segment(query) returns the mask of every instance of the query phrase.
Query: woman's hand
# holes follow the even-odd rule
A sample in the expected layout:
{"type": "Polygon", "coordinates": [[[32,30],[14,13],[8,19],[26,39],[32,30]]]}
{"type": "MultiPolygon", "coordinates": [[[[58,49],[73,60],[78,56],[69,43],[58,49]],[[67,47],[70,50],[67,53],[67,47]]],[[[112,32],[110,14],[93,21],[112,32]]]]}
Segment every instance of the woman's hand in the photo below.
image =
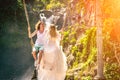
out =
{"type": "Polygon", "coordinates": [[[32,28],[28,27],[28,31],[32,30],[30,29],[32,28]]]}
{"type": "Polygon", "coordinates": [[[31,38],[31,30],[30,32],[31,29],[28,25],[28,37],[31,38]]]}
{"type": "Polygon", "coordinates": [[[40,20],[36,23],[35,27],[36,31],[38,26],[41,22],[40,20]]]}

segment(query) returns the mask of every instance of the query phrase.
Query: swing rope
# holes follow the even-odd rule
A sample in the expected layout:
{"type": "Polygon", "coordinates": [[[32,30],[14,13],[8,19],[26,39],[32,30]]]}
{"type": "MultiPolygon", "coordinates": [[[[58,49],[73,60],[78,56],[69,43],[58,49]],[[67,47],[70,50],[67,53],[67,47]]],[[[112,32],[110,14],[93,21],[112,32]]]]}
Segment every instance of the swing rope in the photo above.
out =
{"type": "MultiPolygon", "coordinates": [[[[23,0],[24,9],[25,13],[28,26],[29,29],[30,27],[30,26],[28,14],[26,7],[25,0],[23,0]]],[[[34,43],[32,38],[30,38],[30,43],[33,48],[34,44],[34,43]]],[[[29,30],[27,31],[31,33],[31,31],[29,30]]],[[[29,34],[28,35],[29,37],[29,34]]]]}

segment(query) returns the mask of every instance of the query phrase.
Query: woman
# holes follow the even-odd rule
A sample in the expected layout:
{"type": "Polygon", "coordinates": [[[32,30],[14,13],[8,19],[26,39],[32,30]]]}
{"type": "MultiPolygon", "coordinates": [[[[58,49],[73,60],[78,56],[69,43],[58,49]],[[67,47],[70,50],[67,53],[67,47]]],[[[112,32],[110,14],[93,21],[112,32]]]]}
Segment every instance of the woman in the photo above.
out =
{"type": "Polygon", "coordinates": [[[66,58],[59,44],[60,44],[60,36],[61,38],[60,34],[56,31],[56,29],[54,25],[52,25],[51,24],[50,29],[47,34],[46,36],[46,40],[47,40],[45,45],[44,46],[44,55],[43,53],[39,69],[38,70],[38,80],[64,80],[67,68],[66,62],[66,58]]]}
{"type": "Polygon", "coordinates": [[[37,22],[37,24],[35,25],[36,30],[32,33],[30,32],[30,27],[28,27],[29,38],[31,38],[34,37],[35,35],[37,35],[37,38],[35,42],[35,44],[33,48],[32,54],[35,61],[35,68],[38,64],[40,64],[40,61],[43,53],[43,49],[44,49],[44,36],[45,36],[46,32],[44,28],[44,23],[40,21],[37,22]],[[38,53],[39,55],[37,60],[36,53],[38,53]],[[38,61],[37,61],[38,60],[38,61]]]}

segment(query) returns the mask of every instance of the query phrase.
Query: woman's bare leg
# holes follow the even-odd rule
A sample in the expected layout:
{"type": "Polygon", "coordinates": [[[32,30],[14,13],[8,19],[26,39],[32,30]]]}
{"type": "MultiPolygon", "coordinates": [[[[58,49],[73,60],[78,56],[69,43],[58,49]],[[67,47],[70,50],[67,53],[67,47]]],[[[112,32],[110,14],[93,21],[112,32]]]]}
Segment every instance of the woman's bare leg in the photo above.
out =
{"type": "Polygon", "coordinates": [[[40,64],[43,52],[43,50],[41,50],[40,52],[39,50],[38,62],[38,64],[40,64]]]}
{"type": "Polygon", "coordinates": [[[36,53],[36,51],[34,51],[33,50],[32,55],[35,61],[37,60],[36,53]]]}

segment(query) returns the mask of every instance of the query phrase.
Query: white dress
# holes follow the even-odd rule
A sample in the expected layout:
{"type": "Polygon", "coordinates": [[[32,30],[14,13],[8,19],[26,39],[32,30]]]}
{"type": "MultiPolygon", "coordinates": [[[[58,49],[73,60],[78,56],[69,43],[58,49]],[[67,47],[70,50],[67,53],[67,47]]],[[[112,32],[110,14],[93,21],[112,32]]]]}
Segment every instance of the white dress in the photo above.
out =
{"type": "Polygon", "coordinates": [[[64,80],[65,78],[67,68],[66,59],[66,58],[59,44],[60,42],[58,37],[57,39],[51,38],[49,37],[48,41],[47,41],[45,45],[44,43],[44,55],[43,53],[39,69],[38,70],[38,80],[64,80]]]}

